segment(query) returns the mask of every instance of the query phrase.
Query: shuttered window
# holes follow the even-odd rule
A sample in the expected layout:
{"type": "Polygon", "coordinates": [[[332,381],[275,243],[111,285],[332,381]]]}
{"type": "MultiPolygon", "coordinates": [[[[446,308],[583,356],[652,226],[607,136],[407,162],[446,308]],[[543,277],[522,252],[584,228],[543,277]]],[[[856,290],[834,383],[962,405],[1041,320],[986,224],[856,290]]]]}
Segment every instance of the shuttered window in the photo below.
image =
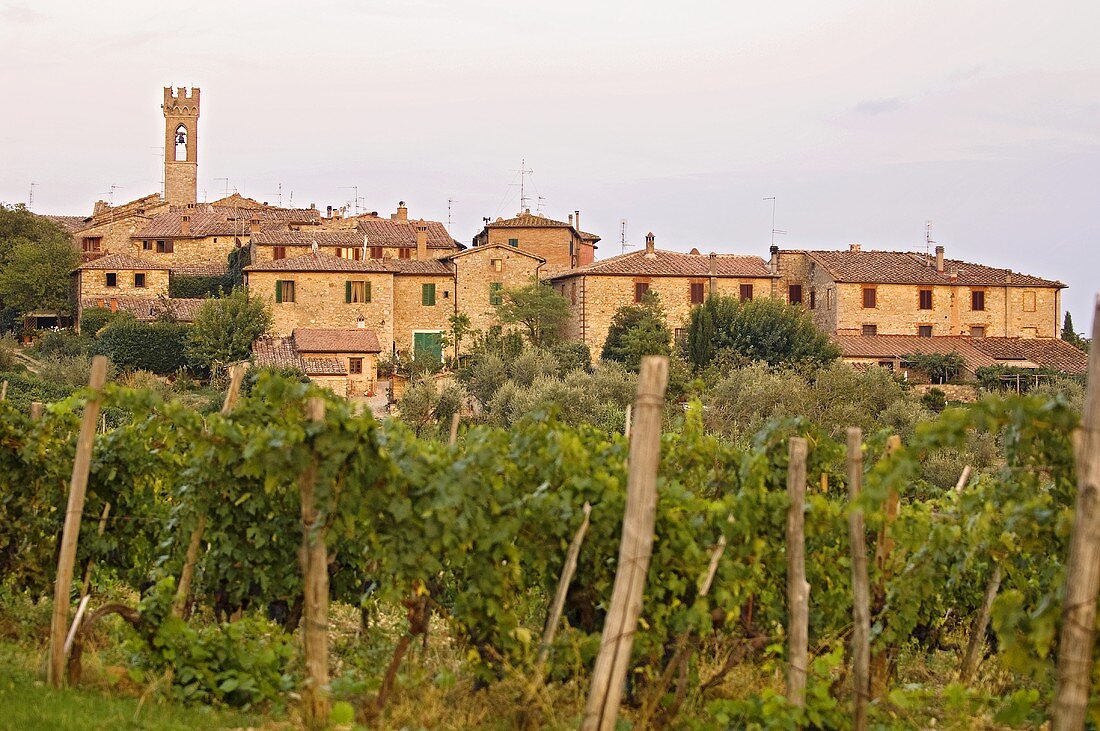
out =
{"type": "Polygon", "coordinates": [[[634,299],[635,303],[641,303],[650,289],[649,283],[641,282],[636,282],[634,285],[634,299]]]}
{"type": "Polygon", "coordinates": [[[877,302],[877,290],[873,287],[867,287],[862,289],[862,307],[868,309],[872,309],[876,308],[877,302]]]}
{"type": "Polygon", "coordinates": [[[503,290],[503,284],[499,282],[492,282],[489,286],[489,305],[498,305],[502,304],[503,300],[502,294],[503,290]]]}
{"type": "Polygon", "coordinates": [[[933,291],[930,289],[920,289],[918,300],[919,309],[924,310],[929,310],[933,309],[933,291]]]}
{"type": "Polygon", "coordinates": [[[294,280],[277,280],[275,284],[275,303],[291,303],[295,302],[295,284],[294,280]]]}
{"type": "Polygon", "coordinates": [[[134,288],[146,288],[146,274],[143,272],[134,272],[134,288]]]}
{"type": "Polygon", "coordinates": [[[753,284],[741,284],[739,288],[740,301],[749,301],[753,299],[753,284]]]}
{"type": "Polygon", "coordinates": [[[350,280],[345,282],[345,303],[369,303],[371,300],[371,287],[369,281],[357,280],[350,280]]]}
{"type": "Polygon", "coordinates": [[[375,259],[383,259],[383,248],[379,246],[370,247],[370,258],[375,259]]]}
{"type": "Polygon", "coordinates": [[[790,304],[802,304],[803,298],[802,285],[793,284],[788,287],[788,300],[790,304]]]}
{"type": "Polygon", "coordinates": [[[691,304],[702,304],[705,296],[705,285],[701,282],[692,282],[689,286],[689,295],[691,304]]]}
{"type": "Polygon", "coordinates": [[[977,311],[985,311],[985,290],[971,290],[972,310],[977,311]]]}
{"type": "Polygon", "coordinates": [[[432,284],[422,284],[422,305],[427,306],[434,306],[436,302],[436,286],[433,282],[432,284]]]}
{"type": "Polygon", "coordinates": [[[286,246],[273,246],[273,260],[279,260],[286,258],[286,246]]]}

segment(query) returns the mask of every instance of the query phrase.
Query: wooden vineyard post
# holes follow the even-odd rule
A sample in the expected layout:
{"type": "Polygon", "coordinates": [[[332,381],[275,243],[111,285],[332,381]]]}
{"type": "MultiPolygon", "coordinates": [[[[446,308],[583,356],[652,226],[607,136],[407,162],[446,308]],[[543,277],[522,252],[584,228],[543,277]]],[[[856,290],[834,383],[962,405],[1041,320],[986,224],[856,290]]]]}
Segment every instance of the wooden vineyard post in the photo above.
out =
{"type": "Polygon", "coordinates": [[[546,661],[560,621],[566,599],[569,586],[576,569],[580,549],[590,523],[591,505],[586,501],[583,507],[584,518],[573,539],[568,549],[566,559],[545,628],[537,658],[538,674],[541,679],[541,668],[546,661]]]}
{"type": "MultiPolygon", "coordinates": [[[[875,613],[881,612],[886,602],[886,584],[889,577],[887,571],[888,562],[895,543],[890,536],[890,526],[896,518],[899,510],[899,496],[896,489],[890,488],[884,507],[884,523],[877,537],[876,545],[875,562],[880,575],[880,582],[876,585],[873,600],[875,613]]],[[[881,697],[885,692],[889,681],[892,652],[891,648],[879,647],[872,653],[870,663],[871,691],[872,697],[881,697]]],[[[887,456],[894,454],[901,448],[900,436],[894,435],[888,438],[886,452],[887,456]]]]}
{"type": "Polygon", "coordinates": [[[626,503],[616,575],[581,727],[585,731],[612,731],[615,727],[638,619],[641,611],[645,582],[652,550],[656,512],[656,488],[663,406],[668,377],[668,358],[660,356],[645,356],[642,361],[633,413],[633,432],[630,443],[626,503]]]}
{"type": "MultiPolygon", "coordinates": [[[[309,729],[323,729],[328,724],[329,702],[327,695],[328,675],[328,566],[324,527],[320,522],[316,505],[317,458],[313,457],[299,481],[303,542],[302,550],[304,587],[303,628],[304,657],[307,677],[302,695],[304,725],[309,729]]],[[[325,404],[322,398],[314,397],[307,402],[308,417],[316,423],[325,419],[325,404]]]]}
{"type": "MultiPolygon", "coordinates": [[[[1078,484],[1069,556],[1067,561],[1065,593],[1059,649],[1058,680],[1053,709],[1053,731],[1076,731],[1083,728],[1087,712],[1091,680],[1097,594],[1100,589],[1100,359],[1092,349],[1089,358],[1087,389],[1080,430],[1075,438],[1078,484]]],[[[1093,348],[1100,342],[1100,295],[1096,301],[1092,332],[1093,348]]]]}
{"type": "Polygon", "coordinates": [[[624,430],[624,435],[629,439],[631,432],[632,408],[632,404],[627,404],[625,409],[624,430]]]}
{"type": "Polygon", "coordinates": [[[105,383],[107,361],[104,356],[97,356],[92,359],[89,383],[92,392],[85,406],[77,443],[58,561],[51,626],[47,679],[55,688],[64,685],[64,670],[65,666],[64,645],[68,622],[70,598],[77,544],[84,505],[92,452],[102,395],[101,391],[105,383]]]}
{"type": "Polygon", "coordinates": [[[6,400],[6,396],[8,388],[8,381],[4,380],[0,385],[0,401],[6,400]]]}
{"type": "Polygon", "coordinates": [[[452,416],[450,428],[449,439],[448,444],[453,447],[457,441],[459,422],[460,424],[460,414],[456,411],[452,416]]]}
{"type": "Polygon", "coordinates": [[[787,698],[789,703],[796,707],[804,707],[808,664],[808,601],[810,588],[806,580],[805,567],[804,502],[806,487],[806,469],[807,443],[804,438],[792,437],[789,444],[788,493],[790,503],[787,520],[786,549],[787,554],[788,632],[788,648],[787,698]]]}
{"type": "Polygon", "coordinates": [[[869,671],[870,653],[869,637],[870,633],[869,585],[863,510],[857,507],[862,490],[863,464],[861,428],[851,426],[847,431],[847,463],[849,498],[849,519],[853,597],[853,630],[852,637],[853,731],[867,731],[867,707],[870,691],[869,671]]]}
{"type": "MultiPolygon", "coordinates": [[[[205,512],[201,512],[190,535],[184,562],[172,608],[172,614],[177,617],[182,617],[188,602],[201,543],[205,528],[206,516],[205,512]]],[[[242,382],[248,367],[246,363],[239,363],[232,366],[230,370],[230,384],[220,412],[222,416],[226,416],[230,413],[237,403],[242,382]]]]}
{"type": "Polygon", "coordinates": [[[43,402],[31,402],[29,414],[32,421],[36,422],[41,420],[43,415],[43,402]]]}

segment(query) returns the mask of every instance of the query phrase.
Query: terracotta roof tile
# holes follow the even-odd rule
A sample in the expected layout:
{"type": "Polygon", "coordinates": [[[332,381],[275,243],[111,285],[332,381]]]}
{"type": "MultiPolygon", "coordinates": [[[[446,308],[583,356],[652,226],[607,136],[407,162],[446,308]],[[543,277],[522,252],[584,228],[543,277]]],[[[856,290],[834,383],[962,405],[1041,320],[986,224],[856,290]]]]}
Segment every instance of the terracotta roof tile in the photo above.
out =
{"type": "Polygon", "coordinates": [[[211,204],[196,204],[188,206],[172,206],[168,211],[157,214],[143,227],[134,234],[131,238],[198,238],[210,236],[248,236],[251,230],[251,221],[254,216],[262,223],[299,224],[320,224],[320,213],[314,209],[292,209],[270,208],[254,209],[218,206],[211,204]],[[188,235],[183,233],[183,219],[185,215],[190,217],[190,227],[188,235]]]}
{"type": "Polygon", "coordinates": [[[136,256],[124,253],[116,253],[100,257],[89,261],[82,264],[72,271],[83,270],[166,270],[170,269],[169,265],[140,258],[136,256]]]}
{"type": "Polygon", "coordinates": [[[245,267],[245,272],[349,272],[439,275],[453,275],[452,270],[446,262],[438,259],[419,260],[411,259],[391,259],[379,260],[375,259],[357,260],[346,259],[321,252],[312,252],[305,255],[292,258],[259,262],[245,267]]]}
{"type": "Polygon", "coordinates": [[[293,333],[294,343],[299,353],[380,353],[382,348],[375,332],[361,328],[349,329],[295,329],[293,333]]]}
{"type": "Polygon", "coordinates": [[[87,219],[83,216],[59,215],[51,215],[45,214],[40,216],[49,220],[56,224],[69,233],[74,233],[87,225],[87,219]]]}
{"type": "Polygon", "coordinates": [[[297,351],[292,337],[265,337],[254,342],[252,348],[254,365],[261,367],[286,368],[295,368],[310,376],[321,375],[347,375],[347,370],[341,359],[332,357],[304,358],[297,351]]]}
{"type": "Polygon", "coordinates": [[[228,270],[227,262],[210,262],[186,264],[170,264],[170,271],[172,275],[199,277],[212,277],[225,275],[228,270]]]}
{"type": "Polygon", "coordinates": [[[418,221],[412,220],[402,221],[378,218],[359,218],[357,229],[360,235],[359,244],[362,245],[362,236],[368,236],[370,246],[393,247],[416,247],[416,224],[423,223],[426,227],[428,236],[427,241],[428,249],[457,249],[462,247],[447,232],[444,224],[434,221],[418,221]]]}
{"type": "Polygon", "coordinates": [[[601,240],[599,236],[591,233],[585,232],[575,228],[571,223],[555,220],[539,214],[533,214],[528,210],[518,214],[512,218],[506,219],[499,217],[486,225],[486,228],[572,228],[584,240],[594,242],[601,240]]]}
{"type": "Polygon", "coordinates": [[[118,311],[127,312],[140,321],[154,321],[167,312],[175,319],[181,322],[193,322],[196,312],[208,300],[189,298],[160,298],[123,296],[125,297],[86,297],[81,300],[82,308],[103,308],[110,309],[113,302],[118,311]]]}
{"type": "Polygon", "coordinates": [[[944,355],[954,352],[962,356],[971,370],[981,367],[997,365],[1013,365],[1014,361],[1074,374],[1082,374],[1087,371],[1088,355],[1061,339],[1043,338],[1027,338],[948,336],[924,337],[901,335],[860,336],[854,335],[833,335],[833,339],[841,350],[842,356],[852,358],[896,358],[915,353],[944,355]]]}
{"type": "MultiPolygon", "coordinates": [[[[683,276],[710,277],[710,255],[693,254],[661,250],[657,250],[651,255],[639,250],[595,262],[589,265],[564,272],[552,278],[557,279],[579,275],[683,276]]],[[[720,277],[772,277],[767,265],[761,257],[729,254],[718,254],[715,258],[716,275],[720,277]]]]}
{"type": "Polygon", "coordinates": [[[354,248],[363,246],[363,234],[355,230],[291,230],[287,226],[264,228],[258,233],[252,236],[253,243],[260,245],[285,245],[310,246],[315,242],[321,247],[335,247],[354,248]]]}
{"type": "Polygon", "coordinates": [[[943,273],[937,272],[934,259],[919,253],[865,250],[861,251],[806,251],[807,255],[839,282],[849,282],[895,284],[953,284],[977,286],[1016,286],[1065,287],[1062,283],[1004,269],[952,259],[945,259],[943,273]],[[957,279],[950,278],[953,270],[959,271],[957,279]]]}
{"type": "Polygon", "coordinates": [[[1000,360],[1007,361],[1019,359],[1033,362],[1043,368],[1048,368],[1072,374],[1086,374],[1088,367],[1088,354],[1063,340],[1051,338],[991,338],[974,338],[974,346],[1000,360]]]}

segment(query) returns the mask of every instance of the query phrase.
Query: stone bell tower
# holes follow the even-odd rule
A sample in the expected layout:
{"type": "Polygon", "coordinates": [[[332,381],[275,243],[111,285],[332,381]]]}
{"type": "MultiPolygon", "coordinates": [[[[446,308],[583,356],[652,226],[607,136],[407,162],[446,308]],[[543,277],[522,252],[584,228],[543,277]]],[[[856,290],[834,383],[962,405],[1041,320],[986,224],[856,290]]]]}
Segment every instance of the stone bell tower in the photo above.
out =
{"type": "Polygon", "coordinates": [[[200,109],[200,89],[180,87],[175,90],[167,86],[164,90],[164,101],[162,107],[165,119],[164,190],[165,200],[171,204],[182,204],[195,203],[197,199],[197,126],[200,109]]]}

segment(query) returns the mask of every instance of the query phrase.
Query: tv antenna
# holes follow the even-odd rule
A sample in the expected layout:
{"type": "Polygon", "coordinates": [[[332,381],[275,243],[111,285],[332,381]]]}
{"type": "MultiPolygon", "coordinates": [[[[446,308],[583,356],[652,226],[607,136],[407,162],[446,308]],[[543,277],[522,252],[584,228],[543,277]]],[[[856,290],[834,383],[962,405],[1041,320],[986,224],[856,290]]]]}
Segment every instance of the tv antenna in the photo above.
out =
{"type": "Polygon", "coordinates": [[[787,230],[780,230],[775,228],[776,197],[772,196],[763,198],[764,201],[771,201],[772,207],[771,241],[770,245],[774,247],[775,243],[775,235],[787,235],[787,230]]]}
{"type": "Polygon", "coordinates": [[[932,238],[931,231],[933,224],[931,219],[925,221],[925,232],[926,256],[930,256],[932,246],[936,243],[932,238]]]}
{"type": "Polygon", "coordinates": [[[627,234],[628,220],[624,218],[625,219],[620,219],[620,235],[621,253],[625,253],[626,248],[633,245],[627,243],[627,234]]]}
{"type": "Polygon", "coordinates": [[[453,204],[457,202],[457,200],[453,198],[448,198],[447,201],[447,230],[449,235],[451,230],[452,224],[452,218],[453,204]]]}
{"type": "Polygon", "coordinates": [[[279,182],[277,188],[277,194],[278,206],[282,208],[282,184],[283,183],[279,182]]]}
{"type": "Polygon", "coordinates": [[[28,210],[32,209],[34,204],[34,190],[37,184],[34,180],[30,182],[28,197],[28,202],[27,206],[28,210]]]}
{"type": "Polygon", "coordinates": [[[108,195],[109,201],[109,205],[113,205],[113,197],[116,190],[124,188],[123,186],[112,184],[110,186],[108,195]]]}
{"type": "Polygon", "coordinates": [[[225,197],[229,196],[229,177],[218,177],[213,179],[216,181],[220,180],[225,182],[225,197]]]}
{"type": "Polygon", "coordinates": [[[541,196],[537,196],[537,204],[536,213],[541,214],[542,208],[546,197],[541,196]]]}
{"type": "Polygon", "coordinates": [[[351,186],[342,186],[341,189],[349,189],[353,190],[354,199],[354,203],[353,207],[355,216],[359,216],[359,203],[361,199],[358,195],[358,185],[353,185],[351,186]]]}
{"type": "Polygon", "coordinates": [[[519,171],[513,171],[519,173],[520,177],[520,181],[519,185],[520,189],[520,211],[521,213],[529,208],[528,202],[528,198],[525,193],[526,189],[526,176],[532,174],[533,170],[527,169],[525,165],[525,158],[521,158],[521,167],[519,171]]]}

